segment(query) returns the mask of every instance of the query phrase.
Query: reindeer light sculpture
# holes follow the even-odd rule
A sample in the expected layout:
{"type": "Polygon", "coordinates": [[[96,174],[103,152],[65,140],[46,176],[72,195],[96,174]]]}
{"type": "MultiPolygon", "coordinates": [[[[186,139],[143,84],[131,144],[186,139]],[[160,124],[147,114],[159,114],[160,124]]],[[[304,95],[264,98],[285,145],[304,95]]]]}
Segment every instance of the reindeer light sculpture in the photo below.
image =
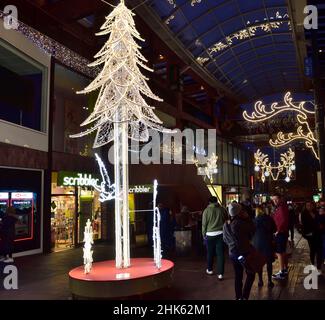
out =
{"type": "Polygon", "coordinates": [[[297,140],[304,140],[307,148],[311,149],[315,157],[319,160],[317,145],[317,140],[308,122],[308,115],[314,115],[316,111],[311,111],[305,108],[306,101],[301,101],[298,105],[293,103],[293,100],[290,92],[287,92],[284,97],[284,104],[280,105],[276,102],[272,104],[268,111],[262,101],[255,102],[253,114],[249,115],[246,110],[242,113],[245,120],[255,123],[262,122],[269,120],[274,117],[285,112],[290,112],[296,114],[296,118],[298,125],[296,132],[285,133],[281,131],[277,133],[276,138],[269,141],[270,145],[277,148],[282,147],[297,140]]]}
{"type": "Polygon", "coordinates": [[[260,172],[262,182],[264,183],[267,177],[271,177],[275,181],[277,181],[282,173],[285,173],[286,176],[285,181],[289,183],[291,180],[293,173],[296,169],[295,160],[295,155],[294,151],[290,148],[287,152],[280,155],[280,160],[277,165],[271,163],[267,155],[262,153],[260,149],[254,154],[255,162],[255,168],[254,168],[256,172],[260,172]]]}

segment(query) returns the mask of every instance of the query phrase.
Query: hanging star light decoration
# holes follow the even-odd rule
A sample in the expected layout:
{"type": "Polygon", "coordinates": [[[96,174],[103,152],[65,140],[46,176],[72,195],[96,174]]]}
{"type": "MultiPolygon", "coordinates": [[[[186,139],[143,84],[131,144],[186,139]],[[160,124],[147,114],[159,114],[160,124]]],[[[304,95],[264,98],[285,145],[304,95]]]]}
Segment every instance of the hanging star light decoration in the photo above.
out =
{"type": "Polygon", "coordinates": [[[154,71],[146,66],[147,61],[140,51],[140,47],[136,41],[144,41],[136,29],[134,19],[134,13],[125,6],[125,1],[121,1],[106,18],[105,22],[97,36],[104,36],[109,35],[107,42],[95,56],[95,61],[88,66],[95,67],[102,66],[102,69],[94,80],[83,90],[78,94],[87,94],[98,90],[99,94],[93,111],[80,126],[91,126],[84,131],[70,137],[77,138],[96,132],[93,148],[98,148],[114,141],[114,158],[115,196],[115,234],[116,244],[115,248],[116,268],[128,268],[130,264],[130,238],[128,192],[129,188],[128,161],[128,151],[129,139],[145,142],[149,140],[149,128],[165,132],[171,132],[162,127],[162,121],[154,114],[154,107],[148,105],[143,96],[158,101],[163,101],[152,92],[147,83],[148,79],[141,73],[140,68],[152,72],[154,71]]]}
{"type": "Polygon", "coordinates": [[[284,104],[280,105],[276,102],[272,104],[269,110],[265,106],[262,101],[257,101],[254,106],[254,111],[250,116],[246,110],[242,113],[245,120],[253,123],[258,123],[266,121],[271,119],[276,116],[286,112],[296,113],[296,122],[298,125],[296,132],[286,133],[281,132],[283,131],[278,132],[275,140],[271,139],[269,142],[271,146],[276,147],[282,147],[297,140],[301,140],[305,141],[305,146],[311,149],[315,157],[319,160],[319,156],[317,150],[317,140],[309,125],[308,120],[308,115],[315,115],[315,111],[311,111],[306,109],[305,105],[306,101],[303,101],[298,104],[294,104],[292,97],[290,92],[287,92],[284,97],[284,104]]]}
{"type": "Polygon", "coordinates": [[[84,236],[84,246],[83,250],[84,268],[84,273],[86,274],[90,273],[90,272],[92,268],[93,257],[92,244],[94,243],[93,238],[93,230],[92,228],[90,219],[88,219],[85,227],[84,236]]]}
{"type": "Polygon", "coordinates": [[[255,172],[260,173],[261,179],[263,183],[265,182],[267,177],[271,177],[274,182],[278,180],[281,174],[286,174],[285,181],[290,183],[293,173],[296,169],[295,160],[295,154],[290,147],[287,152],[280,155],[280,160],[277,165],[271,163],[269,159],[268,155],[262,153],[259,148],[254,154],[255,162],[255,166],[254,168],[255,172]]]}

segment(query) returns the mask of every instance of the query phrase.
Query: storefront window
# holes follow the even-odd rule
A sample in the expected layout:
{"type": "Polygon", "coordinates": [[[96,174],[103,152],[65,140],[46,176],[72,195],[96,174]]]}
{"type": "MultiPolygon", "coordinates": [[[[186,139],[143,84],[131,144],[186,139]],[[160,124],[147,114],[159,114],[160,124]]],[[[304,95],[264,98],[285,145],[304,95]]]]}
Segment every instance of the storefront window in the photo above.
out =
{"type": "Polygon", "coordinates": [[[56,63],[55,70],[54,92],[55,100],[55,109],[53,127],[53,149],[56,151],[87,156],[93,156],[92,146],[93,142],[93,138],[91,135],[77,139],[73,139],[69,137],[71,134],[75,134],[81,132],[80,124],[87,118],[94,106],[97,97],[93,94],[88,95],[78,94],[75,92],[81,90],[89,84],[91,80],[56,63]]]}
{"type": "Polygon", "coordinates": [[[5,41],[0,40],[0,79],[1,83],[0,90],[0,119],[25,127],[35,130],[45,132],[46,130],[46,117],[47,95],[47,68],[43,66],[16,49],[5,41]]]}
{"type": "Polygon", "coordinates": [[[72,185],[68,186],[64,185],[65,177],[75,177],[79,173],[69,172],[52,173],[52,189],[51,206],[52,210],[51,217],[52,247],[54,251],[58,251],[68,249],[73,247],[77,244],[83,242],[84,229],[88,218],[92,221],[94,240],[98,240],[102,238],[101,204],[99,200],[99,194],[92,186],[82,185],[72,185]]]}

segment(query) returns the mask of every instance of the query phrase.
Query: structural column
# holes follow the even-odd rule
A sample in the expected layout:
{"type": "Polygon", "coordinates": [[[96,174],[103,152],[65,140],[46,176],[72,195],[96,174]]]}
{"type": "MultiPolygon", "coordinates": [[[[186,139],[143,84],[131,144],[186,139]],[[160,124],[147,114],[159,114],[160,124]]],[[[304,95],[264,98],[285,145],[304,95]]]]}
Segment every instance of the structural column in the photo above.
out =
{"type": "Polygon", "coordinates": [[[312,29],[312,38],[313,60],[314,93],[315,105],[315,109],[316,113],[315,116],[315,120],[317,136],[319,151],[319,156],[321,176],[321,189],[322,197],[325,196],[325,140],[324,115],[324,98],[322,92],[323,91],[320,70],[321,70],[319,60],[319,53],[317,37],[317,29],[312,29]]]}

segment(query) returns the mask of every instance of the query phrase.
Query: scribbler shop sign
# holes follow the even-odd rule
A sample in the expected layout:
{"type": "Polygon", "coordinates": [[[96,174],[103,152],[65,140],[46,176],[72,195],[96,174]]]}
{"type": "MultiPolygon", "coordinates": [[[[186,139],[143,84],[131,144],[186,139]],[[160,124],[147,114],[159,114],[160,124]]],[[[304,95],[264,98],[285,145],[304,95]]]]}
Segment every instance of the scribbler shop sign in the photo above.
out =
{"type": "Polygon", "coordinates": [[[130,194],[149,193],[153,193],[153,186],[151,185],[137,185],[135,186],[130,186],[129,188],[129,192],[130,194]]]}
{"type": "Polygon", "coordinates": [[[91,187],[95,185],[99,185],[100,181],[99,177],[91,174],[84,173],[68,172],[64,172],[62,171],[58,173],[58,180],[57,182],[58,186],[72,186],[87,187],[91,187]]]}

